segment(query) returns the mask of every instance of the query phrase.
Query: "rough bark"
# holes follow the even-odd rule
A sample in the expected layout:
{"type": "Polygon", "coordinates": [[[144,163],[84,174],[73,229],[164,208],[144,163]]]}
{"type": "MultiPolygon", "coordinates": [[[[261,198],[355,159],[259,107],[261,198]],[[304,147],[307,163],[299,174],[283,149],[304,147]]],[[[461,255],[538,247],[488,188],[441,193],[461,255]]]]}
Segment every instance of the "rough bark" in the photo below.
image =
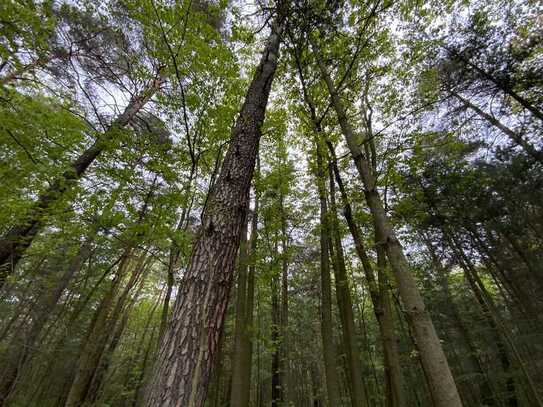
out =
{"type": "Polygon", "coordinates": [[[161,343],[152,383],[149,387],[146,406],[165,407],[175,406],[198,407],[204,404],[211,370],[216,353],[226,311],[240,237],[241,228],[247,213],[250,187],[267,103],[278,60],[282,19],[281,15],[275,21],[261,60],[250,85],[243,106],[232,131],[229,147],[224,159],[220,174],[209,196],[202,218],[202,227],[195,241],[190,261],[173,309],[173,317],[161,343]]]}
{"type": "MultiPolygon", "coordinates": [[[[360,145],[348,120],[341,100],[334,84],[321,58],[317,55],[317,60],[322,77],[326,84],[342,131],[364,187],[364,194],[373,218],[375,227],[383,239],[379,244],[385,245],[388,259],[397,281],[401,297],[406,309],[406,316],[414,334],[424,368],[428,376],[429,385],[436,407],[461,407],[462,403],[457,388],[441,344],[431,319],[410,269],[402,247],[390,223],[377,188],[376,181],[367,158],[362,151],[360,145]]],[[[314,53],[319,49],[312,44],[314,53]]]]}
{"type": "Polygon", "coordinates": [[[33,205],[24,215],[16,225],[12,226],[0,240],[0,289],[8,276],[12,273],[23,255],[43,226],[44,219],[50,210],[51,206],[61,198],[64,192],[78,181],[88,168],[116,136],[118,131],[127,126],[136,115],[159,89],[165,78],[160,71],[156,78],[140,93],[132,98],[122,114],[117,117],[106,131],[87,149],[74,161],[70,164],[70,168],[61,175],[58,179],[54,180],[49,188],[41,194],[33,205]]]}

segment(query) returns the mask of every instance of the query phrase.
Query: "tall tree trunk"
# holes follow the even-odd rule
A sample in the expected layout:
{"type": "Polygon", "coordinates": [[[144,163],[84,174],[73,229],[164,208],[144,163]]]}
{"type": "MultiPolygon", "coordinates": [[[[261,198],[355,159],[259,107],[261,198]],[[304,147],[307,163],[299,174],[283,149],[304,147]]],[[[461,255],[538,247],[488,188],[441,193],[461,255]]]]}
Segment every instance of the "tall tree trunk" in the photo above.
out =
{"type": "Polygon", "coordinates": [[[243,256],[242,252],[244,245],[242,233],[240,248],[240,260],[238,280],[238,292],[244,284],[242,280],[243,268],[249,265],[246,280],[246,293],[240,298],[238,293],[236,308],[236,325],[234,357],[232,364],[232,382],[230,406],[248,407],[250,399],[251,381],[252,347],[252,340],[251,327],[253,323],[254,292],[255,286],[255,269],[254,256],[256,251],[258,222],[258,194],[255,192],[255,206],[252,217],[251,224],[250,250],[249,255],[245,254],[246,260],[245,265],[241,264],[243,256]],[[243,312],[238,311],[243,307],[243,312]]]}
{"type": "Polygon", "coordinates": [[[529,111],[540,120],[543,121],[543,112],[521,95],[516,92],[510,85],[495,77],[488,72],[483,68],[471,61],[460,52],[444,46],[445,49],[454,57],[460,60],[480,74],[481,76],[495,85],[507,95],[511,97],[523,107],[529,111]]]}
{"type": "Polygon", "coordinates": [[[163,302],[163,289],[156,299],[145,321],[143,328],[143,333],[137,342],[136,350],[133,355],[128,360],[123,367],[125,371],[125,378],[123,382],[123,388],[129,388],[134,390],[125,394],[118,405],[125,407],[134,405],[139,396],[146,370],[147,361],[151,352],[156,349],[156,345],[154,339],[157,330],[157,326],[154,322],[155,314],[157,309],[163,302]],[[137,375],[139,361],[143,366],[137,375]]]}
{"type": "MultiPolygon", "coordinates": [[[[69,387],[72,382],[75,366],[77,360],[52,357],[46,364],[47,371],[62,371],[62,376],[59,380],[42,374],[33,386],[36,389],[30,397],[30,402],[41,401],[48,394],[52,392],[52,388],[56,389],[53,392],[58,394],[63,401],[69,391],[69,387]],[[68,388],[64,391],[64,387],[68,388]]],[[[80,316],[86,308],[88,303],[95,295],[102,284],[115,268],[126,256],[124,251],[104,272],[91,288],[86,296],[78,302],[74,308],[66,324],[67,331],[57,340],[50,355],[56,355],[60,354],[66,342],[77,334],[78,326],[77,322],[80,316]]],[[[89,326],[85,331],[90,332],[95,322],[94,316],[89,326]]],[[[57,405],[63,405],[63,402],[58,402],[57,405]]]]}
{"type": "MultiPolygon", "coordinates": [[[[114,328],[121,316],[130,292],[141,276],[146,266],[145,262],[146,254],[142,254],[133,268],[130,277],[117,300],[117,294],[121,287],[122,282],[129,267],[133,251],[134,242],[138,242],[142,237],[142,232],[137,232],[126,248],[125,248],[114,279],[109,290],[103,299],[96,313],[87,337],[83,344],[74,379],[69,389],[68,396],[65,403],[65,407],[75,407],[89,400],[89,394],[98,391],[101,379],[97,373],[100,369],[100,364],[110,338],[114,335],[114,328]]],[[[148,210],[151,199],[157,187],[156,176],[144,199],[135,225],[140,225],[144,220],[148,210]]]]}
{"type": "Polygon", "coordinates": [[[334,332],[332,314],[332,304],[331,283],[329,257],[329,242],[330,242],[328,222],[328,212],[326,200],[325,174],[322,156],[321,148],[317,139],[317,181],[320,205],[320,261],[321,283],[321,331],[323,347],[323,353],[325,369],[325,375],[329,406],[335,406],[340,404],[339,382],[336,368],[337,360],[333,337],[334,332]]]}
{"type": "Polygon", "coordinates": [[[109,316],[112,309],[115,297],[121,283],[122,277],[129,261],[129,255],[125,252],[125,256],[119,265],[119,268],[108,291],[99,306],[92,321],[88,336],[84,341],[73,380],[68,392],[68,396],[65,402],[65,407],[76,407],[80,405],[85,398],[93,375],[98,362],[107,337],[104,331],[109,316]]]}
{"type": "Polygon", "coordinates": [[[283,399],[282,402],[288,404],[291,396],[290,391],[290,382],[289,349],[288,326],[288,270],[289,266],[288,259],[288,244],[287,225],[283,193],[280,194],[281,228],[281,301],[280,322],[280,333],[281,337],[280,342],[280,369],[282,392],[283,399]]]}
{"type": "MultiPolygon", "coordinates": [[[[388,283],[387,271],[386,250],[382,245],[376,244],[378,276],[379,296],[379,307],[377,311],[379,313],[380,327],[384,350],[386,378],[389,389],[389,398],[387,401],[387,407],[402,407],[406,406],[406,401],[403,386],[403,380],[401,370],[399,353],[394,330],[394,324],[390,290],[388,283]]],[[[376,234],[376,242],[382,241],[376,234]]]]}
{"type": "Polygon", "coordinates": [[[471,375],[477,375],[482,378],[475,383],[468,383],[478,388],[478,390],[473,392],[479,396],[479,401],[485,405],[492,406],[496,406],[496,401],[494,392],[486,374],[477,355],[477,351],[470,334],[463,321],[457,306],[450,292],[447,273],[440,260],[432,243],[428,237],[422,235],[421,238],[428,249],[433,266],[440,274],[438,277],[442,290],[446,298],[446,312],[459,334],[459,341],[468,352],[465,358],[468,372],[467,373],[471,375]]]}
{"type": "Polygon", "coordinates": [[[39,195],[38,199],[16,225],[12,226],[0,240],[0,289],[3,285],[8,275],[12,273],[23,255],[43,226],[43,221],[51,206],[60,199],[66,190],[82,177],[88,168],[116,136],[118,131],[131,122],[136,115],[159,89],[164,80],[163,74],[160,70],[157,75],[149,85],[138,95],[133,96],[123,113],[116,118],[108,129],[87,149],[74,161],[70,164],[70,168],[54,181],[48,189],[39,195]]]}
{"type": "Polygon", "coordinates": [[[108,329],[111,337],[107,346],[102,350],[98,364],[95,369],[85,400],[85,404],[92,404],[99,400],[102,395],[103,389],[103,383],[110,366],[112,360],[129,318],[131,309],[138,298],[145,282],[145,270],[152,265],[153,260],[150,256],[146,262],[143,254],[139,262],[135,267],[133,272],[132,277],[125,287],[122,294],[118,300],[114,312],[110,319],[108,329]],[[129,298],[131,290],[139,279],[137,291],[129,298]]]}
{"type": "MultiPolygon", "coordinates": [[[[250,255],[250,263],[248,276],[247,289],[246,322],[246,333],[244,338],[247,343],[245,347],[243,368],[242,383],[244,395],[240,407],[248,406],[250,401],[252,357],[253,351],[252,352],[253,340],[252,329],[254,318],[254,304],[255,288],[256,266],[256,254],[258,234],[258,221],[259,199],[259,194],[255,187],[255,203],[251,226],[250,255]]],[[[259,171],[259,163],[257,158],[257,178],[259,171]]]]}
{"type": "Polygon", "coordinates": [[[516,388],[514,379],[511,375],[511,364],[504,341],[501,338],[499,327],[498,327],[484,298],[484,292],[481,292],[481,288],[477,284],[470,271],[465,270],[465,275],[474,295],[482,310],[482,312],[493,331],[496,341],[496,345],[498,352],[500,363],[506,376],[507,404],[510,407],[515,407],[519,406],[516,394],[516,388]]]}
{"type": "Polygon", "coordinates": [[[140,406],[145,396],[145,379],[149,364],[149,358],[154,351],[156,347],[156,341],[155,337],[156,331],[156,326],[154,326],[148,343],[142,364],[141,370],[137,380],[136,386],[134,388],[134,394],[130,404],[126,403],[132,407],[140,406]]]}
{"type": "Polygon", "coordinates": [[[385,372],[385,382],[389,388],[386,405],[394,407],[404,407],[406,402],[403,387],[403,381],[400,364],[400,357],[394,331],[393,315],[390,300],[390,294],[386,282],[386,275],[382,268],[386,266],[386,258],[381,258],[381,254],[386,256],[381,245],[377,246],[379,274],[379,284],[377,284],[374,271],[366,251],[361,232],[354,219],[352,210],[338,166],[334,148],[331,143],[327,142],[331,155],[331,164],[340,193],[343,207],[343,213],[352,236],[357,254],[360,259],[370,294],[383,345],[385,372]]]}
{"type": "Polygon", "coordinates": [[[507,402],[508,406],[515,407],[519,405],[514,378],[511,375],[511,362],[507,344],[511,349],[512,353],[523,371],[529,388],[528,397],[532,402],[534,406],[542,406],[541,401],[533,384],[531,377],[524,368],[524,364],[499,319],[494,303],[470,260],[465,254],[461,246],[453,236],[446,234],[449,243],[455,254],[456,259],[463,269],[465,276],[477,302],[481,308],[483,316],[492,330],[494,336],[499,359],[505,376],[506,376],[507,402]]]}
{"type": "Polygon", "coordinates": [[[535,148],[532,144],[525,140],[522,136],[506,126],[493,116],[487,113],[464,97],[452,90],[449,90],[449,93],[458,99],[466,107],[472,110],[485,120],[505,134],[516,144],[521,147],[524,151],[538,162],[543,163],[543,153],[535,148]]]}
{"type": "Polygon", "coordinates": [[[343,343],[347,357],[348,375],[350,380],[351,400],[352,407],[363,407],[367,406],[367,397],[365,393],[361,358],[357,340],[350,286],[348,280],[343,249],[339,229],[339,223],[337,217],[337,211],[335,197],[335,182],[333,177],[332,168],[330,167],[329,179],[330,197],[329,220],[331,238],[330,247],[334,265],[336,288],[336,294],[338,301],[338,306],[342,328],[343,343]]]}
{"type": "Polygon", "coordinates": [[[283,396],[281,369],[281,348],[280,317],[280,313],[281,311],[279,301],[280,296],[279,294],[280,288],[278,276],[273,276],[271,283],[271,317],[272,321],[271,332],[271,339],[273,347],[271,370],[271,407],[279,407],[283,400],[283,396]]]}
{"type": "Polygon", "coordinates": [[[324,63],[317,51],[318,49],[313,42],[313,51],[317,54],[316,58],[322,76],[326,84],[344,136],[364,187],[364,194],[373,217],[375,228],[383,239],[379,244],[385,244],[388,258],[397,281],[401,297],[406,309],[406,314],[408,321],[412,328],[421,357],[421,361],[428,376],[429,384],[436,407],[458,407],[462,406],[460,397],[440,341],[413,276],[401,245],[390,223],[377,188],[376,181],[367,158],[364,154],[348,120],[342,102],[324,63]]]}
{"type": "MultiPolygon", "coordinates": [[[[115,299],[119,290],[126,271],[130,264],[131,254],[131,249],[126,249],[123,259],[120,263],[116,274],[110,288],[103,299],[97,311],[89,333],[82,348],[79,360],[77,364],[76,374],[70,387],[67,399],[65,403],[65,407],[76,407],[81,405],[86,399],[91,383],[93,377],[99,365],[100,359],[106,347],[110,333],[110,328],[116,321],[116,314],[120,315],[120,311],[122,307],[121,301],[124,294],[120,296],[119,300],[115,306],[115,299]]],[[[124,291],[129,290],[134,284],[138,275],[136,267],[124,291]]]]}
{"type": "Polygon", "coordinates": [[[247,328],[246,324],[247,316],[247,289],[248,259],[247,236],[247,224],[248,218],[242,226],[240,242],[238,266],[238,275],[236,295],[236,299],[234,341],[234,346],[232,360],[232,369],[231,392],[230,405],[242,407],[242,400],[245,395],[242,381],[243,371],[244,353],[248,351],[246,347],[247,341],[243,340],[247,333],[247,328]]]}
{"type": "Polygon", "coordinates": [[[95,236],[90,236],[81,246],[64,273],[60,278],[55,288],[50,292],[46,292],[41,300],[33,309],[32,323],[26,334],[24,342],[21,346],[17,340],[18,349],[11,352],[14,356],[10,359],[13,361],[5,370],[0,381],[0,406],[9,400],[16,384],[17,378],[26,367],[30,366],[35,344],[47,323],[62,294],[74,276],[81,268],[86,260],[90,256],[93,238],[95,236]]]}
{"type": "Polygon", "coordinates": [[[203,214],[201,230],[195,241],[189,265],[173,309],[173,318],[162,340],[152,384],[149,388],[146,406],[165,407],[181,405],[185,407],[202,407],[205,400],[210,374],[225,316],[240,237],[241,228],[247,213],[250,185],[254,169],[263,120],[270,91],[277,64],[283,19],[280,13],[272,27],[272,31],[258,67],[249,88],[239,116],[232,131],[230,143],[218,178],[213,187],[203,214]]]}

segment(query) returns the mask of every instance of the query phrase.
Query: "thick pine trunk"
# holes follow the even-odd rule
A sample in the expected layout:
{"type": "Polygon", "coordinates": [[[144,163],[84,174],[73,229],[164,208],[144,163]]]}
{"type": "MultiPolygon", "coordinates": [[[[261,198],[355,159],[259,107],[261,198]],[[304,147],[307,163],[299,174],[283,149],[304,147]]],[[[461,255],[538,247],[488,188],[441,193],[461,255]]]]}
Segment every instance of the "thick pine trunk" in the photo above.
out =
{"type": "Polygon", "coordinates": [[[21,219],[18,224],[11,227],[4,236],[0,238],[0,288],[2,287],[6,279],[14,270],[17,264],[43,226],[43,219],[47,214],[51,206],[60,199],[65,191],[82,177],[88,168],[116,136],[118,131],[128,125],[136,115],[159,89],[164,79],[160,72],[144,91],[132,98],[122,114],[117,117],[106,132],[97,139],[94,144],[82,153],[59,178],[52,182],[51,186],[39,196],[36,202],[21,219]]]}
{"type": "MultiPolygon", "coordinates": [[[[436,407],[461,407],[462,403],[457,388],[441,344],[431,319],[410,269],[402,247],[395,233],[385,212],[381,198],[377,190],[376,180],[372,173],[370,164],[361,149],[359,143],[347,118],[344,107],[333,82],[321,58],[317,54],[317,60],[321,74],[326,84],[344,136],[364,187],[364,192],[368,205],[373,217],[375,228],[383,239],[379,244],[385,245],[388,258],[397,281],[401,297],[406,309],[406,315],[413,332],[425,371],[428,377],[429,385],[436,407]]],[[[313,50],[316,52],[317,48],[313,43],[313,50]]]]}
{"type": "Polygon", "coordinates": [[[267,103],[278,60],[282,17],[274,22],[268,42],[249,88],[239,116],[233,129],[229,146],[218,178],[213,187],[203,214],[201,230],[195,241],[190,261],[174,306],[171,322],[162,340],[152,383],[149,387],[146,405],[156,407],[182,406],[187,407],[202,407],[205,400],[211,371],[217,350],[229,296],[242,225],[247,215],[250,187],[267,103]]]}

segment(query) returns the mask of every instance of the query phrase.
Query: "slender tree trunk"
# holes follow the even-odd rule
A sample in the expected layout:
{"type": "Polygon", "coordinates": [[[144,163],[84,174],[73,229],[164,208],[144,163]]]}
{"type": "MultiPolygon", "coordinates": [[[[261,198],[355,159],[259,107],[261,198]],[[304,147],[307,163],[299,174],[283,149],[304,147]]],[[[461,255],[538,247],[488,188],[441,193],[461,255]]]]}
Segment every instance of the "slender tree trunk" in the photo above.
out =
{"type": "Polygon", "coordinates": [[[328,399],[328,404],[330,407],[339,405],[340,401],[338,374],[336,368],[337,364],[337,360],[333,338],[334,329],[331,309],[332,305],[331,283],[329,259],[329,242],[330,242],[328,222],[328,212],[326,200],[325,175],[321,148],[317,139],[317,181],[320,205],[320,245],[321,297],[321,333],[322,337],[326,384],[328,399]]]}
{"type": "Polygon", "coordinates": [[[272,323],[271,330],[271,339],[274,349],[273,347],[271,370],[271,407],[279,407],[283,400],[283,395],[281,369],[281,354],[280,313],[279,294],[280,288],[278,276],[273,276],[271,284],[272,297],[271,300],[272,323]]]}
{"type": "Polygon", "coordinates": [[[334,265],[336,288],[336,293],[342,326],[343,342],[347,357],[348,376],[350,380],[351,398],[351,403],[353,407],[363,407],[367,406],[367,396],[364,389],[364,383],[361,357],[357,341],[350,285],[348,280],[343,249],[339,229],[339,223],[337,217],[337,211],[335,197],[335,184],[331,167],[330,170],[329,178],[330,192],[329,223],[332,235],[330,245],[331,252],[334,265]]]}
{"type": "Polygon", "coordinates": [[[462,54],[446,47],[445,48],[450,54],[459,59],[479,73],[482,77],[491,82],[504,92],[507,95],[511,97],[523,107],[529,111],[540,120],[543,121],[543,112],[526,99],[511,88],[511,86],[494,77],[483,68],[472,62],[462,54]]]}
{"type": "MultiPolygon", "coordinates": [[[[170,251],[170,260],[168,264],[166,286],[167,284],[166,290],[161,317],[161,322],[159,330],[159,338],[161,338],[166,330],[169,314],[169,307],[174,284],[175,281],[174,276],[175,262],[172,257],[176,255],[170,251]]],[[[169,250],[173,251],[173,250],[177,251],[177,249],[172,248],[169,250]]]]}
{"type": "MultiPolygon", "coordinates": [[[[406,309],[406,314],[413,331],[421,357],[421,361],[428,376],[429,384],[436,407],[458,407],[463,406],[444,352],[436,331],[413,276],[401,245],[393,230],[383,205],[369,162],[360,147],[359,143],[347,118],[343,104],[321,58],[317,55],[317,60],[321,74],[326,84],[344,136],[364,187],[364,193],[373,218],[375,227],[383,239],[379,244],[385,244],[388,258],[397,281],[401,297],[406,309]]],[[[319,49],[312,43],[314,53],[319,49]]]]}
{"type": "Polygon", "coordinates": [[[538,162],[543,163],[543,152],[537,150],[532,144],[525,140],[522,136],[506,126],[493,116],[487,113],[467,99],[452,90],[448,92],[462,102],[464,106],[472,110],[489,123],[498,129],[506,135],[516,144],[521,147],[524,151],[538,162]]]}
{"type": "MultiPolygon", "coordinates": [[[[119,337],[115,339],[115,328],[124,310],[131,291],[137,283],[147,266],[145,253],[139,256],[139,259],[132,269],[130,276],[124,288],[117,299],[117,294],[121,287],[122,281],[129,268],[133,250],[132,247],[133,243],[128,244],[110,289],[104,298],[97,312],[95,321],[91,326],[90,332],[85,342],[79,359],[75,376],[64,407],[76,407],[88,401],[93,402],[100,387],[107,364],[102,362],[107,356],[107,348],[110,338],[119,341],[121,332],[119,332],[119,337]]],[[[157,186],[155,177],[138,214],[137,224],[141,224],[146,216],[150,201],[155,191],[157,186]]],[[[142,233],[137,233],[133,240],[138,241],[142,233]]]]}
{"type": "Polygon", "coordinates": [[[201,231],[195,241],[189,265],[173,309],[173,318],[163,338],[158,356],[153,382],[149,388],[146,405],[156,407],[182,406],[187,407],[202,407],[205,400],[211,370],[224,320],[240,237],[241,227],[245,219],[248,206],[250,185],[253,173],[267,102],[278,61],[282,18],[281,14],[273,24],[271,34],[259,65],[249,88],[239,116],[233,129],[229,146],[218,178],[213,187],[203,214],[201,231]]]}
{"type": "Polygon", "coordinates": [[[4,370],[10,370],[4,372],[0,381],[0,407],[11,398],[17,379],[25,368],[31,364],[35,344],[53,312],[54,309],[60,299],[62,294],[75,274],[80,270],[84,263],[90,255],[93,237],[91,236],[82,244],[78,252],[74,257],[52,292],[48,292],[44,293],[44,297],[32,310],[33,315],[31,325],[26,334],[24,342],[21,347],[17,340],[18,349],[11,352],[15,356],[11,358],[13,362],[4,370]]]}
{"type": "Polygon", "coordinates": [[[142,364],[141,371],[134,389],[134,397],[130,406],[134,407],[142,405],[145,394],[145,386],[144,386],[146,374],[148,370],[149,362],[149,358],[154,351],[156,346],[156,341],[155,337],[156,333],[156,326],[154,326],[151,335],[145,354],[142,364]]]}
{"type": "MultiPolygon", "coordinates": [[[[254,304],[255,288],[256,266],[256,254],[258,234],[258,221],[259,199],[258,191],[255,190],[255,205],[252,218],[250,248],[250,262],[247,285],[246,325],[246,329],[244,338],[247,343],[245,347],[242,379],[242,383],[244,395],[240,407],[249,406],[251,385],[252,355],[253,340],[252,329],[254,318],[254,304]]],[[[258,156],[257,158],[257,178],[259,171],[258,156]]]]}
{"type": "Polygon", "coordinates": [[[511,367],[511,363],[508,348],[510,349],[511,354],[517,362],[524,376],[528,388],[527,397],[534,406],[543,406],[543,402],[541,399],[531,376],[527,370],[523,361],[514,343],[507,332],[506,327],[502,324],[494,303],[471,261],[465,254],[460,245],[453,236],[447,235],[449,244],[451,245],[457,260],[464,270],[464,274],[476,299],[480,306],[484,317],[493,331],[495,336],[499,359],[505,374],[508,376],[506,380],[506,386],[508,393],[508,405],[514,407],[518,405],[515,382],[509,371],[511,367]]]}
{"type": "Polygon", "coordinates": [[[104,332],[105,327],[112,308],[114,299],[121,282],[122,274],[120,271],[125,269],[128,261],[128,255],[125,260],[120,263],[118,271],[106,295],[99,305],[92,322],[89,334],[84,342],[77,365],[72,383],[69,387],[68,395],[64,405],[67,407],[77,407],[82,403],[86,396],[93,375],[98,362],[107,337],[104,332]]]}
{"type": "MultiPolygon", "coordinates": [[[[53,357],[60,354],[63,347],[68,339],[74,337],[77,333],[77,321],[89,302],[94,296],[106,278],[119,263],[123,262],[125,256],[124,252],[108,267],[89,291],[89,293],[76,305],[74,310],[66,323],[67,332],[61,336],[54,346],[51,354],[53,355],[46,365],[46,371],[62,371],[62,377],[60,380],[46,375],[41,375],[34,385],[35,390],[30,397],[30,403],[41,401],[48,394],[55,393],[59,394],[59,399],[64,400],[67,395],[75,370],[76,360],[53,357]],[[63,389],[51,390],[60,387],[63,389]],[[67,387],[66,391],[63,387],[67,387]]],[[[89,326],[85,331],[90,332],[95,322],[94,317],[89,326]]],[[[63,401],[59,401],[56,405],[64,405],[63,401]]]]}
{"type": "Polygon", "coordinates": [[[18,69],[15,69],[0,78],[0,86],[4,86],[12,83],[19,79],[21,79],[21,75],[25,73],[30,71],[34,71],[35,69],[44,65],[48,62],[55,58],[49,57],[47,58],[37,58],[33,61],[25,65],[20,66],[18,69]]]}
{"type": "Polygon", "coordinates": [[[288,271],[289,267],[288,256],[288,244],[287,225],[283,193],[280,194],[281,228],[281,290],[280,333],[281,337],[280,344],[280,356],[281,360],[280,365],[280,369],[282,392],[282,402],[288,404],[291,398],[290,389],[290,377],[289,373],[291,369],[289,363],[289,348],[288,325],[288,271]]]}
{"type": "MultiPolygon", "coordinates": [[[[181,253],[181,249],[175,240],[173,237],[170,248],[169,259],[167,271],[166,292],[164,300],[159,331],[159,337],[161,339],[166,329],[169,316],[169,309],[172,291],[175,281],[175,271],[179,266],[179,258],[181,253]]],[[[189,204],[184,206],[178,223],[176,227],[176,232],[186,231],[188,226],[188,221],[191,204],[189,204]]],[[[197,168],[197,161],[192,161],[191,170],[185,188],[186,195],[191,193],[193,180],[195,176],[197,168]]]]}
{"type": "Polygon", "coordinates": [[[446,312],[449,316],[459,334],[460,341],[468,353],[465,358],[469,375],[477,375],[482,378],[475,383],[469,383],[470,386],[478,387],[478,391],[474,391],[479,398],[477,402],[481,402],[485,405],[492,406],[496,406],[496,401],[494,392],[486,374],[477,355],[477,350],[471,338],[469,331],[462,320],[457,306],[450,292],[447,274],[447,270],[444,269],[432,243],[426,236],[421,237],[429,251],[432,263],[435,269],[441,273],[438,277],[442,290],[446,297],[446,312]]]}
{"type": "Polygon", "coordinates": [[[382,269],[386,267],[386,257],[378,257],[385,254],[381,245],[377,246],[379,277],[379,284],[377,284],[374,271],[366,251],[361,232],[354,219],[352,210],[338,166],[334,148],[331,143],[327,142],[331,155],[331,164],[340,193],[343,207],[343,213],[352,236],[357,254],[361,261],[371,298],[383,345],[386,382],[389,386],[387,406],[396,407],[405,407],[406,403],[403,387],[403,381],[400,364],[400,357],[394,331],[393,315],[390,300],[390,294],[387,286],[386,271],[382,269]]]}
{"type": "Polygon", "coordinates": [[[23,255],[43,226],[44,220],[52,205],[60,199],[65,191],[82,177],[88,168],[116,136],[118,131],[126,126],[136,115],[159,89],[165,78],[160,71],[156,77],[143,92],[133,97],[121,115],[116,118],[107,131],[98,138],[95,143],[83,152],[76,160],[71,163],[70,168],[54,181],[48,189],[40,195],[35,203],[16,225],[12,226],[4,236],[0,238],[0,289],[8,276],[12,273],[23,255]]]}
{"type": "MultiPolygon", "coordinates": [[[[376,245],[377,259],[379,294],[379,308],[377,312],[379,313],[380,327],[385,358],[385,367],[387,380],[390,390],[390,397],[386,405],[392,407],[406,407],[406,401],[403,386],[403,381],[400,363],[400,358],[394,330],[394,324],[390,290],[388,285],[386,251],[382,245],[376,245]]],[[[376,236],[376,242],[382,241],[376,236]]]]}
{"type": "Polygon", "coordinates": [[[230,406],[249,407],[251,385],[252,343],[251,327],[253,323],[254,292],[255,286],[255,271],[254,256],[256,249],[257,240],[258,214],[258,196],[255,196],[255,208],[252,217],[251,225],[250,254],[243,254],[246,243],[242,234],[240,246],[240,259],[238,281],[238,294],[236,308],[236,319],[234,353],[232,365],[232,382],[230,406]],[[246,280],[246,290],[243,290],[243,296],[239,292],[245,284],[243,274],[249,264],[246,280]]]}
{"type": "Polygon", "coordinates": [[[108,328],[106,328],[110,333],[111,337],[107,346],[102,350],[98,364],[95,369],[85,400],[85,404],[92,404],[99,400],[102,395],[103,389],[103,383],[110,366],[113,356],[116,350],[129,318],[131,309],[139,296],[145,282],[144,274],[146,269],[152,265],[152,256],[146,262],[143,254],[135,268],[130,279],[117,302],[116,307],[110,319],[108,328]],[[139,279],[137,291],[129,298],[131,290],[139,279]]]}
{"type": "Polygon", "coordinates": [[[106,349],[110,335],[114,335],[114,327],[122,313],[123,308],[129,293],[136,283],[140,276],[143,268],[144,255],[142,255],[137,265],[133,268],[131,276],[116,302],[115,299],[122,283],[123,278],[130,265],[131,254],[131,250],[127,248],[124,260],[119,264],[119,268],[110,289],[104,298],[98,309],[94,323],[82,349],[75,376],[66,400],[65,407],[77,407],[87,400],[91,389],[97,390],[99,386],[93,386],[93,379],[100,365],[100,361],[106,349]]]}
{"type": "Polygon", "coordinates": [[[247,334],[246,318],[247,312],[247,283],[248,259],[247,236],[247,223],[248,219],[246,219],[241,231],[238,266],[238,275],[236,295],[236,307],[234,341],[234,345],[232,361],[232,369],[231,392],[230,405],[242,407],[242,399],[245,395],[242,381],[243,371],[244,353],[247,352],[245,337],[247,334]]]}
{"type": "Polygon", "coordinates": [[[516,394],[516,388],[514,380],[511,376],[511,364],[504,341],[500,337],[500,332],[498,327],[491,315],[491,311],[486,303],[480,288],[476,283],[470,271],[466,270],[465,275],[476,299],[479,304],[486,319],[493,331],[496,341],[496,345],[498,352],[500,363],[506,376],[507,404],[510,407],[515,407],[519,406],[516,394]]]}
{"type": "Polygon", "coordinates": [[[163,296],[164,292],[162,289],[146,319],[143,329],[143,335],[139,336],[137,343],[136,350],[133,356],[129,358],[128,362],[124,365],[125,373],[125,378],[123,382],[123,388],[129,388],[134,390],[125,395],[119,405],[126,407],[134,405],[140,391],[143,378],[146,372],[145,368],[147,359],[154,348],[154,337],[157,329],[157,325],[153,323],[156,311],[160,304],[163,303],[163,296]],[[138,371],[137,366],[141,360],[143,366],[138,375],[134,374],[138,371]]]}

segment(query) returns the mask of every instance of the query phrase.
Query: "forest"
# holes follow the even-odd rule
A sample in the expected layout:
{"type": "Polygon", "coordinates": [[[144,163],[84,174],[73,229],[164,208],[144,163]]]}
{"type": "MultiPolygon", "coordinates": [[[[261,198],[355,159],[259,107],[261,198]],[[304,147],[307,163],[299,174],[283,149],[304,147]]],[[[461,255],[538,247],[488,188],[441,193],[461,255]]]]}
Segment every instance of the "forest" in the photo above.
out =
{"type": "Polygon", "coordinates": [[[0,2],[0,407],[543,407],[543,3],[533,0],[4,0],[0,2]]]}

